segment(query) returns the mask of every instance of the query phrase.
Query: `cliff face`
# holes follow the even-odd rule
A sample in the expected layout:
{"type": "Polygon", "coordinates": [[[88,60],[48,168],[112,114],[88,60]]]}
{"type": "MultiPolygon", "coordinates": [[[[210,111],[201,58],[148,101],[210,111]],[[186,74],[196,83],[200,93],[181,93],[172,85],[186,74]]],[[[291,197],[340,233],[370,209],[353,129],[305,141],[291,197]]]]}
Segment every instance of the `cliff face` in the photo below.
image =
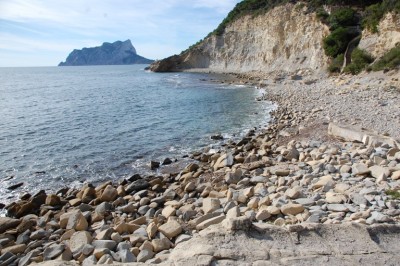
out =
{"type": "Polygon", "coordinates": [[[273,9],[263,15],[254,17],[249,15],[242,17],[235,21],[226,28],[224,34],[220,36],[213,35],[207,38],[194,48],[178,56],[174,56],[154,63],[151,68],[154,72],[179,71],[199,68],[216,72],[232,72],[241,73],[255,71],[267,72],[278,71],[286,71],[290,72],[302,69],[310,69],[316,71],[324,71],[328,60],[324,53],[322,45],[323,37],[329,33],[329,29],[316,18],[315,14],[306,14],[305,10],[299,5],[286,4],[273,9]]]}
{"type": "Polygon", "coordinates": [[[380,22],[378,26],[378,33],[373,33],[366,29],[362,32],[362,38],[358,47],[369,52],[369,53],[376,58],[380,57],[397,45],[400,45],[400,14],[392,13],[388,13],[380,22]]]}
{"type": "Polygon", "coordinates": [[[58,66],[71,66],[94,65],[114,65],[137,64],[149,64],[154,61],[138,55],[130,40],[123,41],[125,42],[118,41],[111,43],[103,43],[103,45],[98,47],[88,48],[84,48],[80,50],[75,49],[74,51],[70,53],[65,62],[61,62],[58,66]]]}

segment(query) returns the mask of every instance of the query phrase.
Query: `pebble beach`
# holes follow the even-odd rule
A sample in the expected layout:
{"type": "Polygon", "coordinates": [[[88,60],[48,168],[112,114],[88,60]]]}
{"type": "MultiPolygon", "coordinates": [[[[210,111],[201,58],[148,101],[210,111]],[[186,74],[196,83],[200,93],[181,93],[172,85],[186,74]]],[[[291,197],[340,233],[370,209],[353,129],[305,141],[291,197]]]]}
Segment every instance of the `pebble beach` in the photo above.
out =
{"type": "MultiPolygon", "coordinates": [[[[44,265],[82,265],[134,263],[173,265],[186,265],[191,259],[181,260],[177,254],[184,249],[196,251],[195,240],[205,235],[210,230],[225,231],[230,235],[264,225],[285,229],[310,225],[343,226],[350,224],[369,226],[391,225],[399,232],[400,212],[400,95],[399,71],[367,73],[358,76],[341,76],[322,78],[298,74],[282,76],[236,76],[239,82],[261,87],[265,92],[264,98],[277,104],[278,108],[272,112],[273,121],[265,128],[249,131],[245,137],[236,142],[231,141],[217,150],[204,149],[189,154],[191,162],[166,173],[159,169],[149,176],[135,175],[117,182],[106,182],[96,186],[88,183],[77,189],[65,188],[53,194],[42,191],[34,195],[25,194],[21,199],[5,206],[9,217],[0,217],[0,265],[27,265],[37,263],[44,265]],[[367,130],[390,141],[362,142],[327,133],[332,125],[343,125],[354,130],[367,130]]],[[[285,254],[283,246],[280,252],[267,251],[262,256],[238,257],[232,252],[217,255],[219,248],[193,253],[199,265],[239,265],[241,261],[279,264],[289,257],[299,256],[301,252],[294,249],[293,254],[285,254]]],[[[396,251],[382,248],[382,253],[395,255],[396,251]]]]}

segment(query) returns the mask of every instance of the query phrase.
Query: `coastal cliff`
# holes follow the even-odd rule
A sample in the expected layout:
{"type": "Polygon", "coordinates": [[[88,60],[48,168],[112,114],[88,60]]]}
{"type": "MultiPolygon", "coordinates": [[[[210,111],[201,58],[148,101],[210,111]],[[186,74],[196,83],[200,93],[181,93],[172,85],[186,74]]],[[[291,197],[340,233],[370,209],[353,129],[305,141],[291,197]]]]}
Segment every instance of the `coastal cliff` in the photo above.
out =
{"type": "Polygon", "coordinates": [[[323,37],[327,35],[329,31],[328,27],[320,22],[314,14],[309,14],[298,5],[287,4],[275,8],[264,14],[257,16],[245,15],[226,27],[224,33],[220,36],[213,34],[206,38],[199,44],[177,56],[173,56],[157,62],[152,65],[151,69],[156,72],[171,71],[178,71],[196,68],[205,69],[215,72],[230,72],[243,73],[253,71],[273,71],[277,70],[292,71],[302,68],[316,70],[323,70],[329,59],[325,56],[322,44],[323,37]]]}
{"type": "Polygon", "coordinates": [[[364,15],[369,14],[368,7],[366,3],[361,6],[349,7],[341,5],[312,7],[305,2],[278,4],[262,12],[246,11],[249,12],[236,16],[225,25],[222,31],[217,30],[210,34],[203,40],[184,51],[179,55],[175,55],[153,63],[150,68],[153,72],[204,71],[226,73],[265,73],[278,72],[295,73],[301,70],[311,71],[315,73],[339,72],[341,68],[332,68],[331,64],[338,64],[344,67],[350,64],[352,51],[357,47],[358,42],[353,42],[351,47],[346,47],[353,38],[360,40],[360,49],[364,49],[377,60],[400,42],[399,25],[399,14],[391,12],[389,8],[383,12],[389,12],[380,20],[378,33],[371,33],[369,29],[360,30],[364,25],[364,15]],[[342,50],[335,54],[329,54],[326,47],[328,45],[339,46],[344,44],[342,50]],[[351,17],[352,23],[346,25],[347,21],[340,21],[340,17],[349,10],[354,13],[351,17]],[[338,36],[338,31],[342,29],[348,36],[338,36]],[[340,58],[346,52],[347,62],[340,58]],[[337,43],[327,44],[327,42],[332,40],[337,43]],[[344,24],[338,26],[334,23],[344,24]],[[333,38],[343,38],[342,40],[333,38]]]}
{"type": "Polygon", "coordinates": [[[382,19],[378,25],[378,32],[372,32],[368,29],[364,29],[362,34],[362,38],[359,45],[360,48],[365,50],[369,53],[376,58],[378,58],[382,56],[395,46],[400,44],[400,15],[393,12],[386,14],[384,18],[382,19]]]}
{"type": "Polygon", "coordinates": [[[117,41],[113,43],[109,43],[105,42],[100,47],[84,48],[80,50],[75,49],[70,53],[65,62],[61,62],[58,66],[72,66],[95,65],[118,65],[141,64],[149,64],[154,61],[141,56],[137,54],[136,50],[129,39],[125,41],[117,41]]]}

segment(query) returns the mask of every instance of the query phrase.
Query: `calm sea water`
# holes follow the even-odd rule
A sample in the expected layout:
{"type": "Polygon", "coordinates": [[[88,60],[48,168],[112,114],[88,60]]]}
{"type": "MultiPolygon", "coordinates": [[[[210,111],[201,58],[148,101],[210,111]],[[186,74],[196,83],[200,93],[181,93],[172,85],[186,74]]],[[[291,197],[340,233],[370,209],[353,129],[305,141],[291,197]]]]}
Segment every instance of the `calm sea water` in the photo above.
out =
{"type": "Polygon", "coordinates": [[[252,127],[265,126],[269,118],[268,112],[273,108],[271,104],[254,100],[260,92],[253,88],[222,84],[211,81],[219,77],[206,74],[182,73],[153,73],[144,71],[144,65],[128,66],[58,67],[28,68],[0,68],[0,201],[9,202],[24,192],[34,193],[40,189],[55,190],[61,187],[77,185],[81,182],[98,182],[106,180],[117,180],[123,177],[149,170],[146,164],[151,160],[161,160],[167,157],[181,159],[183,154],[206,146],[219,144],[209,139],[212,134],[221,133],[228,137],[238,137],[252,127]],[[13,191],[6,188],[20,182],[24,182],[23,186],[13,191]]]}

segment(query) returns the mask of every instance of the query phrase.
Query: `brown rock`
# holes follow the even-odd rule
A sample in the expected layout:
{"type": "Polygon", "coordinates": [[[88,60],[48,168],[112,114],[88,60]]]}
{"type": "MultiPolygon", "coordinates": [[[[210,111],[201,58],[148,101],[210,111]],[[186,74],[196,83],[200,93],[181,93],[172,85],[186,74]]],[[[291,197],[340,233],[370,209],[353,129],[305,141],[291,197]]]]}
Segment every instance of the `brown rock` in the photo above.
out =
{"type": "Polygon", "coordinates": [[[82,202],[82,200],[78,198],[74,198],[74,199],[69,200],[69,204],[73,207],[79,206],[82,202]]]}
{"type": "Polygon", "coordinates": [[[181,226],[177,221],[173,220],[170,221],[162,225],[158,228],[158,230],[170,239],[171,239],[180,234],[183,230],[181,226]]]}
{"type": "Polygon", "coordinates": [[[171,242],[166,238],[162,238],[164,239],[155,239],[151,241],[151,243],[153,247],[154,252],[158,253],[159,252],[164,250],[168,250],[171,246],[171,242]]]}
{"type": "Polygon", "coordinates": [[[69,216],[68,221],[66,228],[67,229],[74,229],[77,231],[83,231],[87,229],[88,227],[88,223],[81,211],[76,211],[71,215],[69,216]]]}
{"type": "Polygon", "coordinates": [[[393,172],[391,177],[393,180],[397,180],[400,179],[400,170],[398,171],[393,172]]]}
{"type": "Polygon", "coordinates": [[[140,226],[135,224],[129,223],[128,224],[123,222],[114,227],[114,229],[115,231],[122,235],[126,233],[130,234],[134,232],[135,231],[140,228],[140,226]]]}
{"type": "Polygon", "coordinates": [[[118,197],[118,195],[117,189],[110,185],[108,185],[104,190],[100,198],[103,201],[108,201],[106,202],[113,201],[118,197]]]}
{"type": "Polygon", "coordinates": [[[146,231],[148,235],[148,236],[151,240],[155,235],[156,234],[158,229],[157,225],[153,222],[151,222],[147,227],[146,231]]]}
{"type": "Polygon", "coordinates": [[[166,206],[162,211],[162,215],[167,218],[171,217],[169,216],[174,216],[176,212],[176,209],[174,207],[170,206],[166,206]]]}
{"type": "Polygon", "coordinates": [[[210,213],[220,208],[220,201],[219,199],[211,198],[207,198],[203,199],[203,207],[202,207],[204,214],[210,213]]]}
{"type": "Polygon", "coordinates": [[[88,203],[94,199],[96,198],[96,192],[95,188],[91,187],[87,187],[83,192],[82,197],[82,202],[87,203],[88,203]]]}
{"type": "Polygon", "coordinates": [[[7,217],[0,217],[0,234],[3,233],[9,229],[17,227],[20,223],[20,221],[19,219],[15,219],[7,217]]]}
{"type": "Polygon", "coordinates": [[[26,248],[26,244],[18,244],[20,245],[15,245],[8,247],[2,249],[1,252],[2,255],[8,252],[9,252],[16,255],[16,254],[20,254],[25,252],[26,248]]]}
{"type": "Polygon", "coordinates": [[[281,212],[286,215],[295,215],[300,213],[304,211],[304,206],[300,204],[296,204],[290,203],[289,204],[283,205],[281,208],[281,212]]]}
{"type": "Polygon", "coordinates": [[[47,195],[45,203],[47,205],[53,206],[57,206],[61,205],[61,201],[60,197],[54,194],[51,194],[47,195]]]}

